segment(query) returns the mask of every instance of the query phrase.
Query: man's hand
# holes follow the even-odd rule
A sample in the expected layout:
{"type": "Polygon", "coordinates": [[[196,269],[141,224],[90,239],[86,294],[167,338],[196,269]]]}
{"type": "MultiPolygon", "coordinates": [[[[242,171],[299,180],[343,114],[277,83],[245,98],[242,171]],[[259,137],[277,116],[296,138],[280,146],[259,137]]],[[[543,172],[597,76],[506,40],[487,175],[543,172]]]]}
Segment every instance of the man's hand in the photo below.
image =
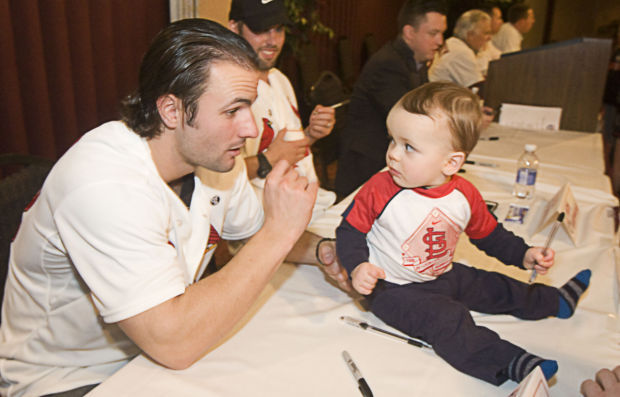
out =
{"type": "Polygon", "coordinates": [[[535,269],[538,274],[546,274],[549,268],[553,266],[555,253],[553,249],[547,247],[546,254],[547,255],[543,255],[544,247],[530,247],[526,252],[524,256],[523,262],[523,266],[527,269],[535,269]]]}
{"type": "Polygon", "coordinates": [[[328,276],[337,282],[339,287],[345,291],[349,292],[353,289],[346,270],[339,264],[337,257],[335,244],[336,244],[335,240],[322,240],[323,241],[318,247],[317,252],[319,261],[322,262],[322,268],[328,276]]]}
{"type": "Polygon", "coordinates": [[[272,166],[281,160],[286,160],[289,164],[293,165],[305,157],[307,153],[308,147],[311,141],[307,138],[291,141],[286,141],[285,137],[287,130],[283,129],[278,132],[276,137],[269,146],[267,150],[263,153],[272,166]]]}
{"type": "Polygon", "coordinates": [[[330,134],[335,124],[335,109],[328,107],[317,105],[314,109],[310,117],[308,126],[306,129],[306,133],[310,138],[310,142],[311,144],[320,139],[330,134]]]}
{"type": "Polygon", "coordinates": [[[301,177],[286,161],[278,161],[266,179],[263,195],[263,203],[265,214],[265,222],[263,227],[268,229],[274,236],[274,244],[277,239],[290,240],[291,246],[295,243],[307,226],[310,220],[318,189],[317,182],[309,183],[305,177],[301,177]]]}
{"type": "Polygon", "coordinates": [[[605,368],[598,371],[595,377],[596,381],[589,379],[584,381],[581,385],[581,393],[586,397],[615,397],[620,396],[620,365],[617,366],[611,371],[605,368]]]}
{"type": "Polygon", "coordinates": [[[352,283],[355,290],[363,295],[369,295],[373,290],[378,280],[386,277],[384,270],[379,267],[368,262],[363,262],[354,269],[351,274],[353,282],[352,283]]]}

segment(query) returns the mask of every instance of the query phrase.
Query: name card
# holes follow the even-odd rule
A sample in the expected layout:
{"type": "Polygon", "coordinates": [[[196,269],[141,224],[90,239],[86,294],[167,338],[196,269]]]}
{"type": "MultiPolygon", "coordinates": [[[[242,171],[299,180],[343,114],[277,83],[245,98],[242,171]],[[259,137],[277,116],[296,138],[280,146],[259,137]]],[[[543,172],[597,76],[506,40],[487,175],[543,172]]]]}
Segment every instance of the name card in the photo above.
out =
{"type": "Polygon", "coordinates": [[[562,227],[576,246],[577,242],[577,223],[579,208],[569,184],[567,182],[548,203],[544,210],[541,222],[536,230],[536,234],[541,231],[556,220],[559,214],[563,212],[566,214],[562,223],[562,227]]]}
{"type": "Polygon", "coordinates": [[[518,386],[508,397],[550,397],[549,387],[541,369],[538,365],[518,386]]]}
{"type": "Polygon", "coordinates": [[[519,128],[537,130],[559,130],[561,117],[562,109],[558,107],[547,107],[523,105],[505,103],[502,104],[499,119],[499,124],[512,127],[519,128]]]}

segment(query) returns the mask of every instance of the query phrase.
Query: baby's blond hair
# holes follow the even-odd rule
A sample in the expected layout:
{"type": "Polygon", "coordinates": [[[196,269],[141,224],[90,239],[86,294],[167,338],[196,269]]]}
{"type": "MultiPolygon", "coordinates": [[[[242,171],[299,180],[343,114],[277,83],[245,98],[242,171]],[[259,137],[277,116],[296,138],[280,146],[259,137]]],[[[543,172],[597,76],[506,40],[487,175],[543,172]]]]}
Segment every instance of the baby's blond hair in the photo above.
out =
{"type": "Polygon", "coordinates": [[[447,122],[452,136],[452,146],[455,151],[462,151],[467,155],[473,150],[479,138],[482,120],[482,115],[478,97],[469,90],[451,82],[429,82],[405,94],[394,107],[400,106],[409,113],[424,115],[436,120],[444,118],[447,122]]]}

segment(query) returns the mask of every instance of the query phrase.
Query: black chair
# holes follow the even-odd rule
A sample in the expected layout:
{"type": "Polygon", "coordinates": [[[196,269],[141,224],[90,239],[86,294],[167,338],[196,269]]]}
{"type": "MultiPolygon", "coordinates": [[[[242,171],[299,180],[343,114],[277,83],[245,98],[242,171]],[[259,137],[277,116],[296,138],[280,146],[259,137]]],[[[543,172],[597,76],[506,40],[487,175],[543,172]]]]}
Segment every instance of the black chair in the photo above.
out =
{"type": "Polygon", "coordinates": [[[369,33],[364,36],[362,49],[361,53],[361,65],[363,66],[372,55],[378,50],[378,46],[375,37],[373,33],[369,33]]]}
{"type": "Polygon", "coordinates": [[[353,51],[351,43],[348,37],[344,36],[339,39],[338,44],[338,60],[339,58],[340,75],[343,82],[344,86],[348,92],[351,92],[356,79],[355,69],[353,59],[353,51]]]}
{"type": "Polygon", "coordinates": [[[0,180],[0,211],[1,215],[0,220],[0,307],[4,294],[5,279],[7,275],[10,246],[21,222],[23,211],[32,200],[40,189],[53,164],[51,160],[35,156],[14,154],[0,154],[0,166],[3,171],[2,176],[8,171],[15,171],[0,180]]]}
{"type": "Polygon", "coordinates": [[[320,73],[320,69],[318,60],[319,58],[316,46],[311,42],[300,44],[300,51],[298,55],[298,64],[301,81],[301,88],[304,100],[308,103],[308,99],[312,85],[318,80],[320,73]]]}

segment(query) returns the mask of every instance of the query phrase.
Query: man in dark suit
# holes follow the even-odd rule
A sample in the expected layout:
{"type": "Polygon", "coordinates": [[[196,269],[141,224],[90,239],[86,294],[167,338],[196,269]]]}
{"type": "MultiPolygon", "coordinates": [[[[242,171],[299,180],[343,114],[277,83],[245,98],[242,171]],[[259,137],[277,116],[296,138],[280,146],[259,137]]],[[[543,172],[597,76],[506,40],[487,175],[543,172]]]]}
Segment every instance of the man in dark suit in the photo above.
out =
{"type": "Polygon", "coordinates": [[[385,123],[388,112],[402,95],[428,81],[428,64],[443,44],[443,34],[446,29],[447,5],[441,0],[406,0],[401,9],[398,18],[399,34],[396,39],[388,43],[372,56],[364,67],[353,91],[346,126],[341,137],[336,184],[336,192],[340,198],[348,195],[378,171],[385,166],[385,155],[389,142],[385,123]]]}

